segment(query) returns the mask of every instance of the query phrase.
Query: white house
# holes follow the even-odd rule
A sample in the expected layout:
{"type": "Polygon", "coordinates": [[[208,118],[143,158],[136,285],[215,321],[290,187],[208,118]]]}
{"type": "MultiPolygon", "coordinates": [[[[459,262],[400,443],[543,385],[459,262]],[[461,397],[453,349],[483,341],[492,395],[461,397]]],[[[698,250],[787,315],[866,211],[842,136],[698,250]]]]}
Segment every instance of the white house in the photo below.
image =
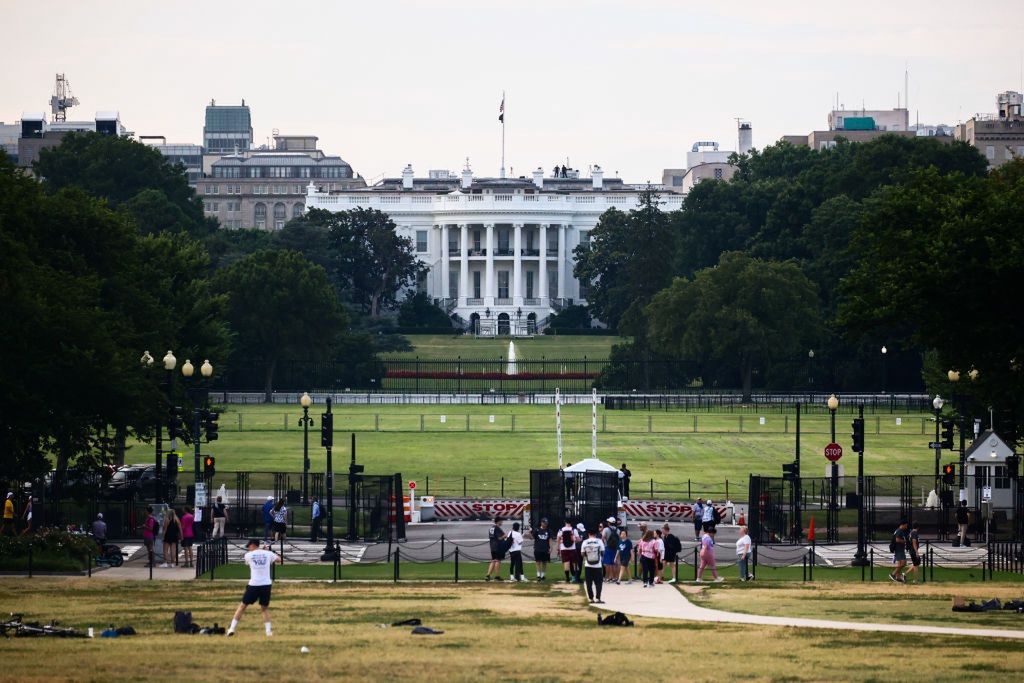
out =
{"type": "MultiPolygon", "coordinates": [[[[328,192],[311,183],[307,188],[306,207],[338,212],[360,207],[377,209],[390,215],[400,234],[411,239],[421,260],[429,266],[429,273],[418,286],[461,323],[484,335],[507,334],[520,335],[543,329],[549,316],[569,305],[586,303],[586,286],[573,277],[574,248],[589,241],[589,234],[605,211],[613,207],[623,211],[635,208],[644,186],[625,185],[619,178],[605,178],[601,167],[593,166],[588,178],[570,170],[565,177],[547,177],[539,167],[530,178],[475,178],[468,168],[459,175],[432,170],[427,178],[415,177],[412,167],[407,165],[400,178],[388,178],[366,189],[328,192]]],[[[660,198],[665,211],[680,209],[682,196],[666,194],[660,198]]]]}

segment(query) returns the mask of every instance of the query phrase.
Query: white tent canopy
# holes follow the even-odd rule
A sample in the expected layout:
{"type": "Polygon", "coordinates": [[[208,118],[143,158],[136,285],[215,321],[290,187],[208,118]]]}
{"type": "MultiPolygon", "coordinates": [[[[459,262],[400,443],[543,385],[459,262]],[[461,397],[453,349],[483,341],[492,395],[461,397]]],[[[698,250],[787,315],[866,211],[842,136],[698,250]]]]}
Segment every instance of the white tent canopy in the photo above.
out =
{"type": "Polygon", "coordinates": [[[587,458],[572,465],[564,469],[565,472],[579,473],[589,471],[618,472],[618,468],[608,464],[596,458],[587,458]]]}

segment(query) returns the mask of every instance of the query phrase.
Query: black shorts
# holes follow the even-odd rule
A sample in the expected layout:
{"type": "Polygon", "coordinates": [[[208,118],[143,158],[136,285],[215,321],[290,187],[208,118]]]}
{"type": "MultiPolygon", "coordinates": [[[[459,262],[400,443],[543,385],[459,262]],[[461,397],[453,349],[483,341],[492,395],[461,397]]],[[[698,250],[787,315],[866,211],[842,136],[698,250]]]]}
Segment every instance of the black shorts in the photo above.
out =
{"type": "Polygon", "coordinates": [[[194,537],[184,537],[181,541],[181,548],[189,548],[193,546],[194,542],[194,537]]]}
{"type": "Polygon", "coordinates": [[[492,548],[490,552],[491,558],[493,560],[501,561],[505,559],[505,551],[500,550],[492,548]]]}
{"type": "Polygon", "coordinates": [[[261,607],[265,607],[269,605],[271,596],[271,585],[257,586],[247,585],[245,592],[242,599],[242,603],[246,605],[252,605],[258,601],[261,607]]]}
{"type": "Polygon", "coordinates": [[[542,562],[547,563],[551,561],[551,557],[549,551],[548,553],[538,552],[535,551],[535,562],[542,562]]]}
{"type": "Polygon", "coordinates": [[[678,558],[678,555],[674,554],[666,554],[666,556],[664,560],[665,563],[671,564],[676,562],[678,558]]]}
{"type": "Polygon", "coordinates": [[[283,534],[287,532],[287,527],[286,523],[280,522],[273,522],[272,525],[272,529],[275,533],[279,533],[283,534]]]}
{"type": "Polygon", "coordinates": [[[915,553],[911,553],[911,560],[914,567],[920,566],[921,562],[921,558],[919,554],[915,553]]]}

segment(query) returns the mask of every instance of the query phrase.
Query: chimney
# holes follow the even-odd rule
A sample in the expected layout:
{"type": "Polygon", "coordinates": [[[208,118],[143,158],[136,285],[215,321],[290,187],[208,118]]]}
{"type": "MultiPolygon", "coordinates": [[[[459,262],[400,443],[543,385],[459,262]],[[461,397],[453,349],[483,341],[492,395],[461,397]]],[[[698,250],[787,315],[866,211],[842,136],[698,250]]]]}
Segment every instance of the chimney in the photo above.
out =
{"type": "Polygon", "coordinates": [[[603,171],[596,163],[593,167],[591,172],[593,189],[603,189],[603,171]]]}
{"type": "Polygon", "coordinates": [[[544,172],[542,168],[538,167],[532,174],[533,182],[538,189],[543,189],[544,172]]]}
{"type": "Polygon", "coordinates": [[[738,122],[738,146],[737,151],[739,155],[747,154],[752,148],[752,128],[750,122],[738,122]]]}
{"type": "Polygon", "coordinates": [[[407,189],[409,190],[413,189],[414,182],[414,172],[411,164],[407,164],[402,173],[402,183],[403,189],[407,189]]]}
{"type": "Polygon", "coordinates": [[[467,166],[462,172],[461,181],[461,185],[462,189],[469,189],[472,184],[473,179],[473,175],[471,169],[467,166]]]}

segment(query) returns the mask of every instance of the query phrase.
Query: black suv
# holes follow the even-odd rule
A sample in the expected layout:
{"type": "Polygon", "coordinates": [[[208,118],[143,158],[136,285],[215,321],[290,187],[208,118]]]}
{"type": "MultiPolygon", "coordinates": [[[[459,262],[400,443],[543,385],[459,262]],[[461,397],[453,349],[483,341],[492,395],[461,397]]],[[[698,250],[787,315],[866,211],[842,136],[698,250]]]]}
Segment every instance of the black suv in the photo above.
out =
{"type": "MultiPolygon", "coordinates": [[[[126,500],[135,497],[144,500],[156,500],[156,467],[152,464],[124,465],[114,473],[109,482],[106,492],[111,499],[126,500]]],[[[161,478],[165,502],[172,502],[176,499],[178,492],[176,472],[169,473],[164,469],[161,478]]]]}

